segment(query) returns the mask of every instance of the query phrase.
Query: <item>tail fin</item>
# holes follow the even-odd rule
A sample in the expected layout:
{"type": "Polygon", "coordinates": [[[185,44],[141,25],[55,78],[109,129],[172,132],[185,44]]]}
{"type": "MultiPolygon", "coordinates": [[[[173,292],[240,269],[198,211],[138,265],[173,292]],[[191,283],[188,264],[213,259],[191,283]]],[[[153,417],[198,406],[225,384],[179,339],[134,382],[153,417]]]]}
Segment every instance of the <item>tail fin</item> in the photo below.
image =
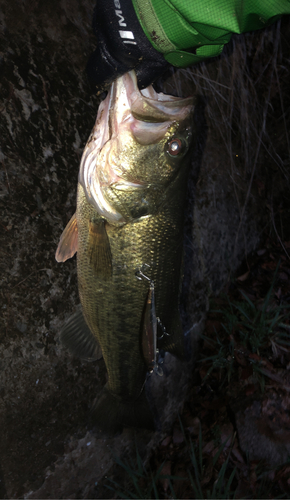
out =
{"type": "Polygon", "coordinates": [[[96,428],[109,434],[113,434],[119,431],[124,427],[132,427],[145,428],[151,430],[155,430],[154,419],[144,391],[141,394],[136,400],[124,401],[114,395],[105,387],[98,398],[95,401],[92,410],[90,419],[92,427],[96,428]]]}

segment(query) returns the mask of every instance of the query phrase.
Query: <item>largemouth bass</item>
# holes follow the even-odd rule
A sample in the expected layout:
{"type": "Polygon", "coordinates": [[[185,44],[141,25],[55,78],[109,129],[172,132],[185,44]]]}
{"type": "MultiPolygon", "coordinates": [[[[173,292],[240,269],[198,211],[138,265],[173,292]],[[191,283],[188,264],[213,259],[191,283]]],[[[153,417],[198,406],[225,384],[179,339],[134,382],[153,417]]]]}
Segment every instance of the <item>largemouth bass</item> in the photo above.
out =
{"type": "Polygon", "coordinates": [[[101,429],[113,432],[124,426],[154,427],[154,420],[143,390],[147,370],[152,371],[155,361],[150,353],[156,351],[149,333],[156,336],[156,325],[149,325],[152,317],[158,318],[158,322],[166,333],[157,346],[183,358],[183,338],[178,306],[183,250],[184,205],[193,141],[193,98],[183,99],[156,93],[152,86],[139,92],[135,72],[129,72],[114,82],[105,100],[100,104],[95,125],[84,151],[80,166],[76,212],[63,233],[56,254],[56,261],[64,261],[77,253],[77,272],[81,309],[70,319],[61,332],[61,339],[74,353],[89,358],[99,358],[102,352],[108,373],[108,383],[94,406],[94,421],[101,429]]]}

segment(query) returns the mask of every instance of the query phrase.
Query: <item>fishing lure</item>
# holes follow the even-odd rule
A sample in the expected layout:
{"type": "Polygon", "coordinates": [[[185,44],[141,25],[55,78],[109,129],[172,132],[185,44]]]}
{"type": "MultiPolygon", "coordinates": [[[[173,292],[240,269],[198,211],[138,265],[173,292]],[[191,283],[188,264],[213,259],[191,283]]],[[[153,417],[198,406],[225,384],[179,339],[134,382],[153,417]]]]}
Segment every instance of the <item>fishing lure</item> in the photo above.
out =
{"type": "Polygon", "coordinates": [[[161,321],[156,315],[155,302],[155,290],[154,281],[144,274],[143,269],[151,267],[147,264],[144,264],[136,273],[136,278],[140,280],[146,279],[145,280],[149,281],[149,287],[144,310],[144,315],[141,339],[142,347],[142,351],[147,367],[148,372],[151,374],[154,372],[161,376],[164,374],[161,366],[162,360],[158,362],[159,350],[157,347],[157,341],[164,337],[164,335],[169,335],[166,330],[161,321]],[[162,331],[162,335],[158,338],[157,331],[158,325],[162,331]]]}

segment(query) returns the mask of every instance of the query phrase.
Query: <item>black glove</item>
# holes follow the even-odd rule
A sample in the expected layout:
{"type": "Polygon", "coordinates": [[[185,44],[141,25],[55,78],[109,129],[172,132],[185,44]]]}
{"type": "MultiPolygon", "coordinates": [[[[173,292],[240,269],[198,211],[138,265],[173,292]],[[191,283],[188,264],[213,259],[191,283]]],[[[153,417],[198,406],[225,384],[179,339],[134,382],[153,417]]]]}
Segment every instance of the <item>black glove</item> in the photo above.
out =
{"type": "Polygon", "coordinates": [[[145,88],[161,75],[169,65],[164,58],[162,54],[155,50],[144,33],[136,15],[134,8],[130,0],[98,0],[94,13],[93,27],[98,40],[98,44],[97,48],[90,58],[87,65],[87,72],[92,85],[97,87],[102,90],[119,76],[127,72],[132,69],[135,69],[139,88],[145,88]]]}

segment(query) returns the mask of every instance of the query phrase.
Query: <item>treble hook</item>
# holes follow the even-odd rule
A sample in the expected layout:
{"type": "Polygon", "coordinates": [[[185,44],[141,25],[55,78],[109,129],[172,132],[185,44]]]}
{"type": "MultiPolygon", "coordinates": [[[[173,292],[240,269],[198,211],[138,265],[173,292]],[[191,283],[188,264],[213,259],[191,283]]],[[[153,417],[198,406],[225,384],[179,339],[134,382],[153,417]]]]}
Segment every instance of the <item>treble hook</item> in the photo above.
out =
{"type": "Polygon", "coordinates": [[[157,338],[159,340],[160,340],[165,336],[169,336],[171,335],[167,332],[165,327],[161,321],[159,317],[155,318],[157,319],[157,323],[158,325],[162,331],[162,335],[158,337],[157,335],[157,338]]]}

